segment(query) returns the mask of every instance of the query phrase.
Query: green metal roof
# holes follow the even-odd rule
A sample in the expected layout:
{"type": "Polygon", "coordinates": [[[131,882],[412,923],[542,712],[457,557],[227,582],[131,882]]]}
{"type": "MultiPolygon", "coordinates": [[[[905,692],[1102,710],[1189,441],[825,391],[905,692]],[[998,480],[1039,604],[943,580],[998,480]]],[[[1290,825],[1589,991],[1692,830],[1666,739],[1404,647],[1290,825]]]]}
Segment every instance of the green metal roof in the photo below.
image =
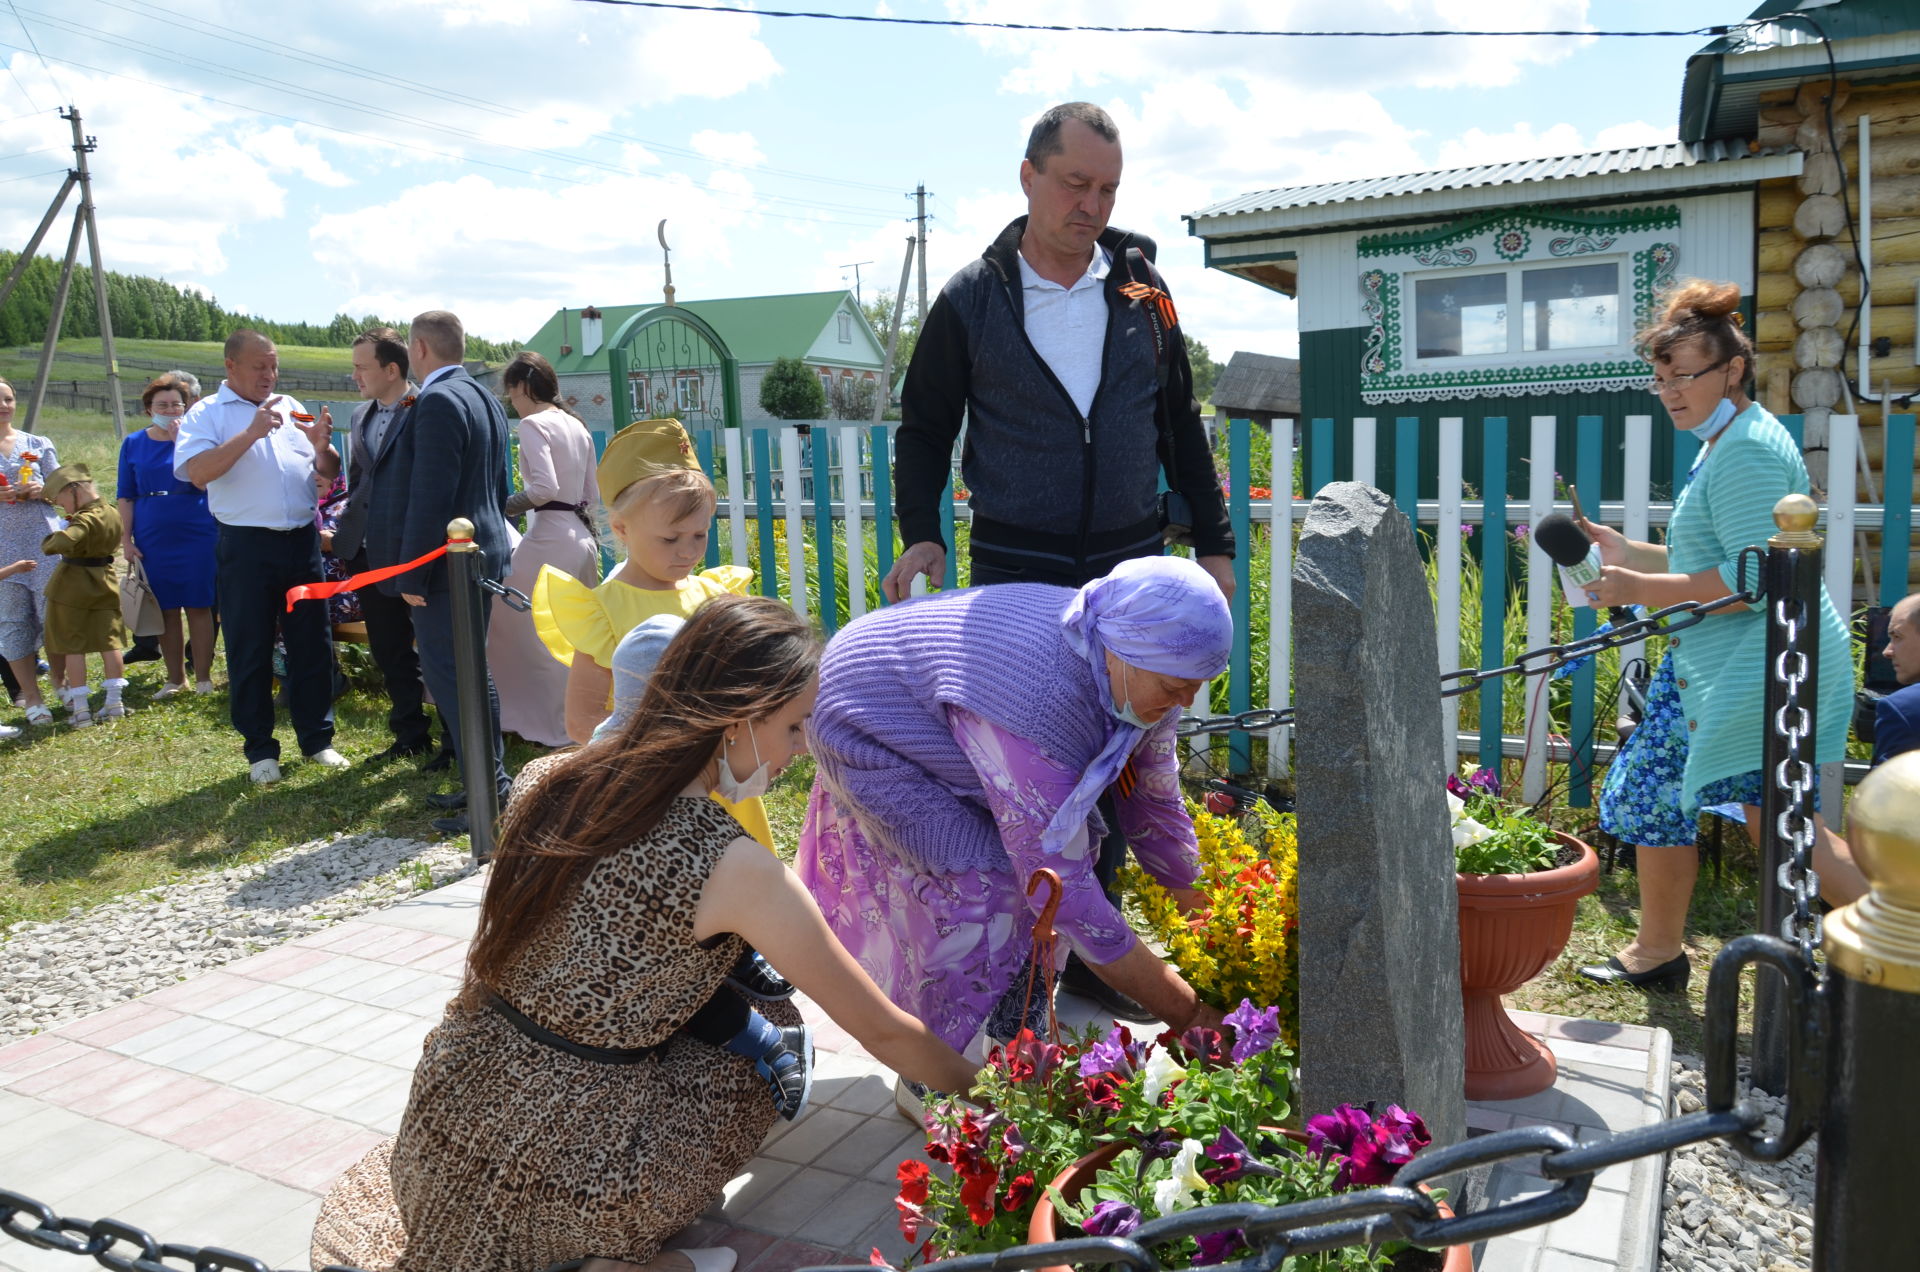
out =
{"type": "Polygon", "coordinates": [[[1746,20],[1756,25],[1736,27],[1706,45],[1688,60],[1681,98],[1679,135],[1682,141],[1722,140],[1756,135],[1759,96],[1764,92],[1791,87],[1828,73],[1827,51],[1821,37],[1831,40],[1835,72],[1851,77],[1920,75],[1920,7],[1912,0],[1841,0],[1820,6],[1793,0],[1766,0],[1746,20]]]}
{"type": "MultiPolygon", "coordinates": [[[[843,305],[865,323],[848,290],[837,291],[676,302],[676,307],[695,313],[716,329],[741,365],[770,363],[779,357],[804,357],[843,305]]],[[[601,346],[589,356],[580,353],[580,309],[557,310],[525,344],[548,358],[559,375],[608,371],[606,345],[632,315],[662,306],[658,304],[601,307],[603,334],[601,346]],[[562,345],[572,346],[573,353],[561,354],[562,345]]]]}

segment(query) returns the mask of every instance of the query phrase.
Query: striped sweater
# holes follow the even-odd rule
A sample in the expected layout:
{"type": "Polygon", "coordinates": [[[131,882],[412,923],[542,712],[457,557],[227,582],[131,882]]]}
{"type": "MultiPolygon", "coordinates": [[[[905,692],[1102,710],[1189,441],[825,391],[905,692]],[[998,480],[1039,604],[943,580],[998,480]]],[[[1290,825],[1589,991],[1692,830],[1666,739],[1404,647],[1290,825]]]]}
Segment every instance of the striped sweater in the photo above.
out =
{"type": "MultiPolygon", "coordinates": [[[[1763,546],[1776,531],[1772,508],[1781,497],[1811,489],[1802,457],[1785,428],[1758,403],[1747,406],[1725,429],[1676,501],[1667,536],[1668,570],[1688,574],[1717,567],[1730,590],[1738,587],[1739,553],[1748,546],[1763,546]]],[[[1693,806],[1702,785],[1761,768],[1764,713],[1766,618],[1763,609],[1742,607],[1715,613],[1670,641],[1690,743],[1681,800],[1683,808],[1693,806]]],[[[1820,607],[1816,762],[1843,760],[1854,689],[1848,633],[1823,585],[1820,607]]],[[[1759,584],[1757,565],[1748,565],[1748,586],[1759,584]]]]}

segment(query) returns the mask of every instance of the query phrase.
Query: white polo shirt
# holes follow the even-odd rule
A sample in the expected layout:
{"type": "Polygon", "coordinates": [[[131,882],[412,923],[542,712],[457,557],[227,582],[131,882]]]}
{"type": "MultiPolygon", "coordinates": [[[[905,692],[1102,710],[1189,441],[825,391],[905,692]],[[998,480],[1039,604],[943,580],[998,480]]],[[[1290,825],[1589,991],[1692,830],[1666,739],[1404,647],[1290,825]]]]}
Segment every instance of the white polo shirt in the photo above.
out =
{"type": "Polygon", "coordinates": [[[1111,255],[1097,242],[1086,271],[1069,289],[1042,277],[1017,253],[1023,292],[1024,328],[1035,349],[1065,387],[1082,417],[1089,413],[1102,373],[1108,311],[1104,296],[1104,282],[1111,270],[1111,255]]]}
{"type": "MultiPolygon", "coordinates": [[[[264,438],[254,442],[225,474],[207,486],[209,511],[223,525],[287,531],[314,523],[318,503],[314,485],[315,455],[312,445],[293,423],[290,414],[305,410],[295,398],[281,395],[273,410],[281,422],[264,438]]],[[[176,446],[174,469],[177,478],[188,481],[187,465],[194,457],[212,450],[245,431],[259,406],[237,395],[224,380],[217,393],[194,404],[181,420],[176,446]]]]}

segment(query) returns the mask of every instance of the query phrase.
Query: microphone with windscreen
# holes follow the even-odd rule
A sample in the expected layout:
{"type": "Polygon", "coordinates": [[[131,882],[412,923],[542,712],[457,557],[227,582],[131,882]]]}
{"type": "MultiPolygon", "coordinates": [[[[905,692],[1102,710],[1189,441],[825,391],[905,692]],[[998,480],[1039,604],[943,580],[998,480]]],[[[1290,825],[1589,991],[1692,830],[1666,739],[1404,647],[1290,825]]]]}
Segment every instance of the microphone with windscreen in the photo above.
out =
{"type": "MultiPolygon", "coordinates": [[[[1586,598],[1586,589],[1601,579],[1603,562],[1598,546],[1572,518],[1563,513],[1554,512],[1540,519],[1533,527],[1532,538],[1558,567],[1569,602],[1577,606],[1590,604],[1586,598]]],[[[1636,615],[1626,606],[1609,607],[1609,618],[1616,625],[1634,621],[1636,615]]]]}

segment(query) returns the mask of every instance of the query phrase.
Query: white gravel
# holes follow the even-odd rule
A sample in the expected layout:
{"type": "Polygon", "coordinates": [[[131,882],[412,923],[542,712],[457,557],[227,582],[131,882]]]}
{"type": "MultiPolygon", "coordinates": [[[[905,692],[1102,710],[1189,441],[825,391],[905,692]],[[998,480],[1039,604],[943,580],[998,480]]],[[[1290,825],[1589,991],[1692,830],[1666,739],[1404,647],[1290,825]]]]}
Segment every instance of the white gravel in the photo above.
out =
{"type": "Polygon", "coordinates": [[[270,859],[147,890],[52,922],[16,924],[0,936],[0,1042],[11,1041],[187,979],[213,968],[463,877],[475,870],[463,845],[370,835],[353,835],[313,841],[288,848],[270,859]]]}
{"type": "MultiPolygon", "coordinates": [[[[1667,1170],[1661,1245],[1661,1267],[1679,1272],[1788,1272],[1810,1268],[1817,1140],[1812,1138],[1784,1162],[1768,1164],[1748,1160],[1723,1141],[1690,1146],[1674,1152],[1667,1170]]],[[[1698,1056],[1678,1056],[1672,1065],[1672,1085],[1678,1114],[1696,1112],[1705,1107],[1704,1063],[1698,1056]]],[[[1779,1130],[1784,1102],[1750,1087],[1745,1096],[1766,1115],[1769,1131],[1779,1130]]]]}

